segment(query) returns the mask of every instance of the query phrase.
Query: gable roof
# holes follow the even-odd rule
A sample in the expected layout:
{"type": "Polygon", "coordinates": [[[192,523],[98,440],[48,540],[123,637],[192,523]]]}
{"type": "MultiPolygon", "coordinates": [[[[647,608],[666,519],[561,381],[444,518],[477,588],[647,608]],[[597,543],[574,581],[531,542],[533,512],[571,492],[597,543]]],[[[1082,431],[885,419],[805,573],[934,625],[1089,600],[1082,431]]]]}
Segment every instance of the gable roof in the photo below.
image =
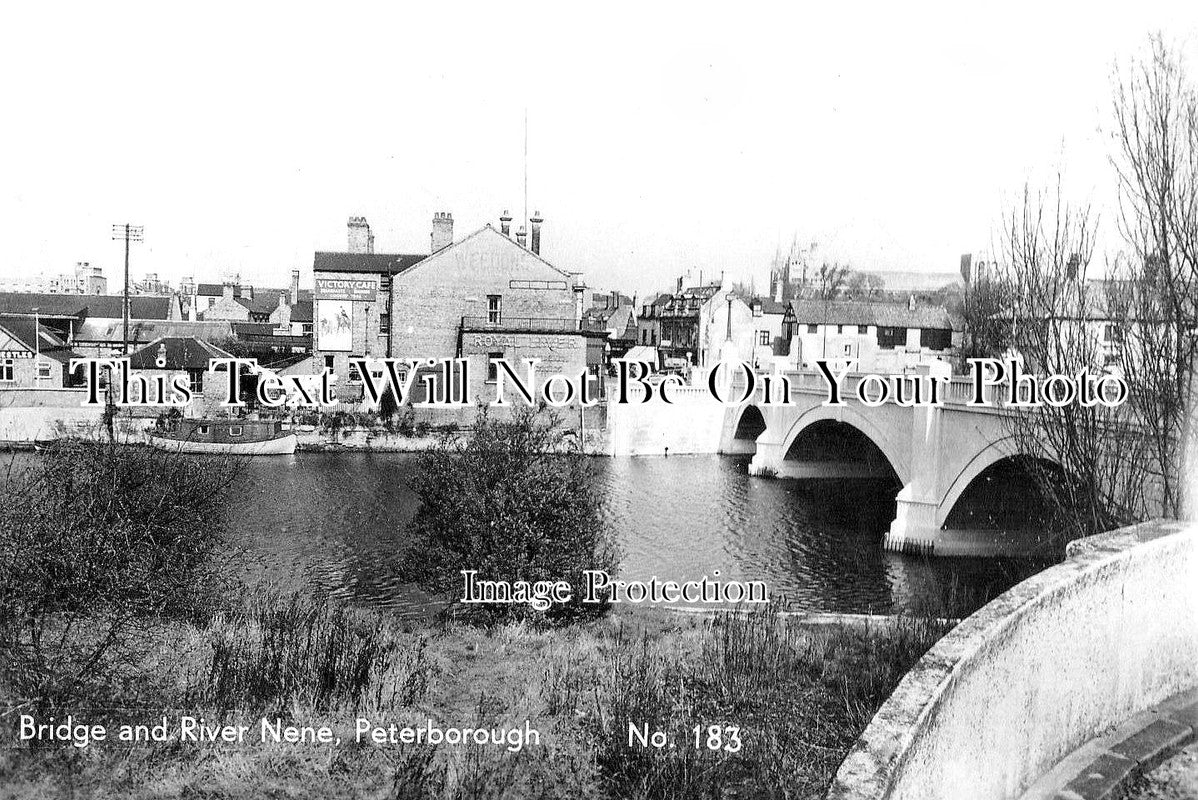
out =
{"type": "Polygon", "coordinates": [[[231,354],[208,342],[192,336],[186,337],[159,337],[129,356],[129,366],[134,369],[168,369],[172,370],[195,369],[207,370],[209,358],[231,358],[231,354]],[[165,358],[164,367],[157,364],[160,349],[165,358]]]}
{"type": "MultiPolygon", "coordinates": [[[[18,293],[0,292],[0,313],[12,313],[29,314],[35,306],[43,316],[119,318],[123,318],[123,297],[118,295],[81,295],[38,293],[18,293]]],[[[175,298],[168,296],[130,296],[130,318],[166,320],[170,318],[170,310],[175,298]]]]}
{"type": "Polygon", "coordinates": [[[429,256],[425,254],[369,254],[315,251],[313,266],[314,272],[351,272],[397,274],[405,271],[429,256]]]}
{"type": "Polygon", "coordinates": [[[576,281],[576,273],[571,273],[552,264],[530,249],[522,247],[513,239],[496,230],[489,223],[481,228],[430,255],[421,257],[420,261],[410,266],[421,266],[425,263],[432,261],[448,253],[477,237],[488,234],[495,236],[512,247],[529,256],[549,268],[567,278],[571,281],[571,287],[576,281]]]}

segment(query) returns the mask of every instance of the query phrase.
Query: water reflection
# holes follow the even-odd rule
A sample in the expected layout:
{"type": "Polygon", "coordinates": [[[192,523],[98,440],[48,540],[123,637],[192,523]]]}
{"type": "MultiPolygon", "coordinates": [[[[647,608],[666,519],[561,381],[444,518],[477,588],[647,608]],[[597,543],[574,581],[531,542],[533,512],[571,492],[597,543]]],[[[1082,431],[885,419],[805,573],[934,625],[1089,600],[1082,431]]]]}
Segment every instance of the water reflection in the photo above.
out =
{"type": "MultiPolygon", "coordinates": [[[[615,531],[625,553],[620,576],[630,579],[688,580],[718,573],[725,578],[766,580],[774,597],[785,595],[794,607],[808,610],[883,613],[937,606],[938,599],[953,593],[973,607],[1043,566],[1044,562],[909,557],[882,551],[881,536],[893,515],[895,486],[879,481],[781,481],[748,477],[743,460],[713,456],[606,459],[595,462],[602,480],[604,522],[615,531]]],[[[432,608],[426,594],[397,580],[402,537],[418,505],[407,483],[416,457],[405,454],[302,453],[292,457],[254,460],[229,501],[226,524],[251,557],[244,574],[249,583],[268,583],[284,590],[316,590],[364,604],[416,615],[432,608]]]]}

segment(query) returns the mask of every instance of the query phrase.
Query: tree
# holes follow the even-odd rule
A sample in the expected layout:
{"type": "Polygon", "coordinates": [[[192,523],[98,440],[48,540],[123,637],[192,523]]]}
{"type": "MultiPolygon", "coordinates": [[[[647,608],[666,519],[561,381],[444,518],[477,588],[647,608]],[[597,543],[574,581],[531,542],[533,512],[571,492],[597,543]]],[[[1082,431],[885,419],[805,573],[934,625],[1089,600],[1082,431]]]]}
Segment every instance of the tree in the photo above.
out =
{"type": "MultiPolygon", "coordinates": [[[[1025,187],[1022,203],[1006,215],[1000,237],[1002,250],[989,291],[1005,305],[997,319],[1010,328],[1000,338],[1018,353],[1023,369],[1043,376],[1058,374],[1069,376],[1100,371],[1104,361],[1103,345],[1093,326],[1103,313],[1103,283],[1086,280],[1093,256],[1096,222],[1088,207],[1075,208],[1065,201],[1059,181],[1054,193],[1035,193],[1025,187]]],[[[1137,521],[1144,517],[1145,479],[1139,467],[1145,442],[1127,409],[1071,402],[1010,409],[1006,418],[1014,445],[1065,538],[1073,539],[1137,521]]]]}
{"type": "Polygon", "coordinates": [[[1111,292],[1111,306],[1122,339],[1121,366],[1134,388],[1132,398],[1139,419],[1150,435],[1152,446],[1148,468],[1159,483],[1158,513],[1175,518],[1184,512],[1180,479],[1188,474],[1187,449],[1195,434],[1190,415],[1195,399],[1194,371],[1198,348],[1198,113],[1198,97],[1181,58],[1158,35],[1151,38],[1148,55],[1115,72],[1113,104],[1115,152],[1111,158],[1119,181],[1119,228],[1129,253],[1116,290],[1111,292]]]}
{"type": "Polygon", "coordinates": [[[845,288],[846,295],[851,299],[865,301],[871,301],[877,298],[885,287],[882,277],[874,273],[852,272],[848,277],[845,288]]]}
{"type": "MultiPolygon", "coordinates": [[[[469,437],[447,440],[421,454],[412,487],[423,503],[410,529],[408,568],[414,581],[448,600],[461,598],[464,570],[477,570],[480,581],[568,581],[574,589],[573,603],[550,610],[551,617],[602,608],[579,605],[585,584],[583,570],[614,570],[618,559],[616,546],[600,515],[599,487],[592,462],[580,452],[576,437],[558,427],[552,416],[526,409],[517,410],[510,421],[492,420],[483,409],[469,437]]],[[[485,605],[480,609],[493,618],[536,614],[527,604],[485,605]]]]}

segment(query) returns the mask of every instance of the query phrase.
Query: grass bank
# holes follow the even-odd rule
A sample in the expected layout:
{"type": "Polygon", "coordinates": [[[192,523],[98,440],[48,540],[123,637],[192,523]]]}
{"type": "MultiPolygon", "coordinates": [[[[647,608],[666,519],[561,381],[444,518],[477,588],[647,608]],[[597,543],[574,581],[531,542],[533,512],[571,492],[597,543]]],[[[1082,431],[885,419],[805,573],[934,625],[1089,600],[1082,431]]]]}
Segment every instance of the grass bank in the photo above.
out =
{"type": "MultiPolygon", "coordinates": [[[[40,708],[39,714],[93,722],[154,724],[165,717],[172,735],[165,742],[0,747],[0,793],[13,797],[178,797],[587,798],[820,797],[848,748],[909,666],[945,631],[929,620],[905,619],[878,628],[803,628],[800,622],[763,614],[706,617],[649,610],[618,613],[570,628],[543,628],[517,623],[481,628],[453,622],[425,628],[381,615],[301,599],[254,595],[241,608],[198,621],[165,623],[146,631],[154,645],[85,703],[40,708]],[[376,723],[486,728],[532,724],[540,740],[512,753],[505,746],[354,742],[358,717],[376,723]],[[183,714],[255,727],[260,717],[333,730],[341,744],[263,743],[253,732],[245,742],[185,743],[174,733],[183,714]],[[629,724],[667,733],[672,747],[629,745],[629,724]],[[708,749],[708,725],[720,729],[720,749],[708,749]],[[694,747],[694,726],[701,726],[700,747],[694,747]],[[737,728],[740,746],[734,749],[731,728],[737,728]]],[[[4,735],[10,744],[19,714],[32,711],[0,686],[4,735]]]]}

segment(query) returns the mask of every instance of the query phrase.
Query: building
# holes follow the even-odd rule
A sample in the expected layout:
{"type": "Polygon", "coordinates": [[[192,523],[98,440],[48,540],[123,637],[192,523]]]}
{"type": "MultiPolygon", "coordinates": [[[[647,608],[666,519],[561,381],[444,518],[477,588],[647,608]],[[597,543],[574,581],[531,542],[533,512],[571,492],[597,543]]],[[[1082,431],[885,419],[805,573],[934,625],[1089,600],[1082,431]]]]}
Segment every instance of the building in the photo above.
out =
{"type": "Polygon", "coordinates": [[[194,284],[190,278],[185,278],[181,286],[181,295],[189,311],[189,318],[208,321],[219,320],[234,322],[270,323],[286,335],[312,335],[312,292],[299,288],[299,270],[292,270],[290,287],[284,288],[255,287],[241,281],[240,276],[232,276],[220,284],[208,283],[194,284]]]}
{"type": "Polygon", "coordinates": [[[210,359],[232,358],[229,352],[205,340],[188,336],[156,338],[129,356],[129,369],[151,380],[163,377],[168,388],[176,377],[186,376],[188,386],[193,394],[192,402],[182,409],[185,416],[196,417],[209,415],[221,411],[227,384],[227,374],[224,369],[216,370],[210,369],[210,359]]]}
{"type": "Polygon", "coordinates": [[[794,330],[794,312],[790,303],[782,303],[770,298],[754,297],[749,302],[753,348],[752,364],[759,369],[791,369],[797,366],[796,354],[792,352],[793,337],[787,333],[794,330]]]}
{"type": "Polygon", "coordinates": [[[452,215],[441,211],[433,217],[429,253],[374,254],[373,237],[364,218],[351,216],[348,225],[349,253],[316,252],[314,259],[316,319],[314,348],[323,365],[348,381],[346,396],[352,396],[360,378],[348,363],[356,357],[437,359],[463,357],[469,360],[475,397],[490,398],[496,378],[490,358],[540,358],[539,375],[598,373],[604,335],[579,330],[579,312],[583,287],[577,276],[545,261],[539,254],[542,218],[533,216],[531,244],[519,230],[514,240],[510,234],[510,218],[501,217],[501,231],[487,225],[455,242],[452,215]]]}
{"type": "MultiPolygon", "coordinates": [[[[77,335],[86,321],[104,326],[114,326],[123,335],[124,298],[120,296],[41,293],[0,293],[0,314],[32,315],[36,312],[44,325],[52,330],[69,345],[73,347],[77,335]]],[[[177,297],[133,296],[129,298],[130,338],[132,342],[134,329],[139,321],[181,321],[182,313],[177,297]]]]}
{"type": "Polygon", "coordinates": [[[846,301],[795,300],[790,303],[790,311],[783,335],[798,342],[796,357],[801,367],[814,369],[816,360],[825,360],[832,369],[841,370],[855,360],[855,371],[899,374],[920,365],[947,360],[951,356],[954,345],[954,334],[961,330],[943,306],[918,306],[913,299],[907,303],[869,303],[846,301]]]}
{"type": "MultiPolygon", "coordinates": [[[[762,310],[758,309],[756,318],[748,301],[753,298],[739,298],[722,275],[718,283],[691,283],[695,278],[689,274],[679,278],[674,293],[659,295],[642,309],[643,319],[638,325],[638,340],[641,345],[657,346],[666,365],[684,363],[704,367],[714,366],[725,355],[732,355],[738,360],[754,362],[758,360],[761,336],[762,310]]],[[[773,344],[760,346],[772,352],[773,344]]]]}
{"type": "Polygon", "coordinates": [[[53,275],[40,275],[0,280],[0,292],[97,295],[107,294],[107,281],[101,267],[93,266],[88,262],[77,262],[73,272],[53,275]]]}
{"type": "Polygon", "coordinates": [[[41,324],[32,316],[0,315],[0,391],[19,388],[60,388],[78,385],[83,378],[70,374],[69,359],[79,357],[52,328],[41,324]]]}

